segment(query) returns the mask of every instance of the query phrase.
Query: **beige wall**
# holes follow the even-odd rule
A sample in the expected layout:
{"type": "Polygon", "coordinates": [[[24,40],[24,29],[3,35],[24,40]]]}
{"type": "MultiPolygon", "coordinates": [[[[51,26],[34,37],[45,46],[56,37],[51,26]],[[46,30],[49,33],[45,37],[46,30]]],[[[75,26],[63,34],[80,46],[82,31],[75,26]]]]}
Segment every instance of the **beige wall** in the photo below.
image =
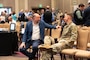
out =
{"type": "Polygon", "coordinates": [[[30,9],[34,7],[38,8],[39,4],[42,4],[42,7],[46,7],[47,5],[51,6],[51,0],[28,0],[29,2],[28,1],[29,9],[30,9]]]}
{"type": "Polygon", "coordinates": [[[72,13],[74,8],[74,5],[79,5],[77,4],[84,3],[87,7],[87,1],[89,0],[54,0],[56,5],[55,8],[58,9],[59,9],[63,12],[67,11],[68,12],[72,13]]]}
{"type": "Polygon", "coordinates": [[[14,4],[15,0],[0,0],[0,4],[3,4],[4,7],[12,7],[12,10],[15,10],[15,2],[14,4]]]}
{"type": "Polygon", "coordinates": [[[13,8],[11,9],[16,11],[16,13],[22,9],[31,9],[33,7],[37,7],[38,9],[39,4],[42,4],[43,7],[46,7],[47,5],[51,6],[51,0],[0,0],[0,3],[3,4],[4,7],[11,7],[13,8]]]}
{"type": "Polygon", "coordinates": [[[33,7],[38,7],[40,3],[41,4],[42,4],[43,7],[46,7],[47,5],[51,5],[49,6],[56,8],[54,9],[59,9],[63,12],[67,11],[68,12],[73,12],[73,7],[76,3],[77,6],[79,3],[83,3],[87,5],[87,1],[89,0],[0,0],[0,3],[3,4],[4,7],[12,7],[12,10],[15,10],[17,12],[21,10],[22,9],[31,9],[33,7]]]}
{"type": "Polygon", "coordinates": [[[19,11],[21,9],[25,9],[25,0],[18,0],[19,4],[19,11]]]}

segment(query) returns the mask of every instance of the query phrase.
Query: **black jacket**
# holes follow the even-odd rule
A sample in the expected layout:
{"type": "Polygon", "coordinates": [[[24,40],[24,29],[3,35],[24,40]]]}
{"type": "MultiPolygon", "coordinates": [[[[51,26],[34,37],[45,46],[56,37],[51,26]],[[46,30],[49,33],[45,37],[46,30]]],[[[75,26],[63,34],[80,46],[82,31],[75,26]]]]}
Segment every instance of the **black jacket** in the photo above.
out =
{"type": "Polygon", "coordinates": [[[78,10],[75,10],[74,15],[74,20],[76,25],[81,25],[85,22],[82,21],[84,20],[79,18],[78,17],[76,13],[78,11],[80,11],[81,16],[83,17],[82,11],[80,9],[76,9],[78,10]]]}
{"type": "Polygon", "coordinates": [[[86,26],[90,26],[90,6],[88,7],[84,10],[84,21],[85,21],[84,25],[86,26]]]}
{"type": "Polygon", "coordinates": [[[43,20],[47,23],[52,23],[52,12],[48,11],[46,11],[43,16],[43,20]]]}

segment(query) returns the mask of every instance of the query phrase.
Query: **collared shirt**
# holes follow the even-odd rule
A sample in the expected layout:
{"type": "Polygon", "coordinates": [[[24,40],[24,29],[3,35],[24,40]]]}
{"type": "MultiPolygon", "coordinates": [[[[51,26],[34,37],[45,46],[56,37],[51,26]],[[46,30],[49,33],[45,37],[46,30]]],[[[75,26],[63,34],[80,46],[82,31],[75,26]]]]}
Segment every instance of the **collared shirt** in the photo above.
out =
{"type": "Polygon", "coordinates": [[[61,38],[60,39],[60,40],[64,40],[68,42],[75,41],[77,40],[77,27],[72,21],[71,23],[66,25],[67,26],[64,26],[61,38]]]}
{"type": "Polygon", "coordinates": [[[33,22],[33,29],[32,36],[32,40],[36,40],[40,39],[40,33],[39,24],[34,24],[33,22]]]}

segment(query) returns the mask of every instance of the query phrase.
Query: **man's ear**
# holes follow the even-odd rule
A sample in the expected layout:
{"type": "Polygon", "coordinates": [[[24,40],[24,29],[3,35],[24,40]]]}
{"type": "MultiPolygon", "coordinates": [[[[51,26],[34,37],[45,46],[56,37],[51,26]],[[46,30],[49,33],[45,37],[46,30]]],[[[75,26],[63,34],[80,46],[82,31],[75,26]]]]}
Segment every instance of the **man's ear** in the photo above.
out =
{"type": "Polygon", "coordinates": [[[69,20],[71,18],[68,14],[67,16],[69,20]]]}

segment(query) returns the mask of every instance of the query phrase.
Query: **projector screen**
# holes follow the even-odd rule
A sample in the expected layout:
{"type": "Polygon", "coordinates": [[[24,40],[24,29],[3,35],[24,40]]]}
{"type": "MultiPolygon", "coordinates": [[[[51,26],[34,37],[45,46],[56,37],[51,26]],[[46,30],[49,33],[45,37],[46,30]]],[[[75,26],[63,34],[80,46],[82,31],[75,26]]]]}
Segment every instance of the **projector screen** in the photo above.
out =
{"type": "Polygon", "coordinates": [[[0,14],[1,16],[1,12],[7,11],[8,14],[10,14],[12,9],[9,7],[0,7],[0,14]]]}

